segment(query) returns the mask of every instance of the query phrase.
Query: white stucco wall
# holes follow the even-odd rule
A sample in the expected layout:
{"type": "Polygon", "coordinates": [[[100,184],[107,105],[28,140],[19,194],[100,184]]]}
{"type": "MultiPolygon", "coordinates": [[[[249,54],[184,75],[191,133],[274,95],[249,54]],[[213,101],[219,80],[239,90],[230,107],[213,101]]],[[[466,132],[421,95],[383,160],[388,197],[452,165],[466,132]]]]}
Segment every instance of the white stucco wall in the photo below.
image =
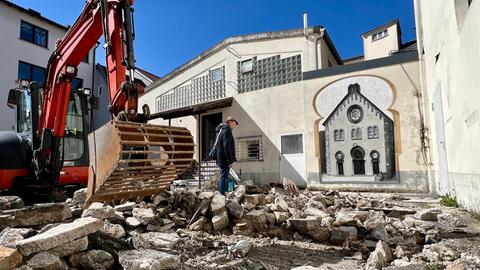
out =
{"type": "MultiPolygon", "coordinates": [[[[8,6],[3,2],[0,2],[0,32],[2,43],[0,53],[0,59],[2,59],[0,77],[0,113],[2,116],[0,122],[0,131],[9,130],[11,131],[16,129],[15,119],[16,115],[15,110],[8,108],[7,105],[8,90],[17,86],[19,60],[27,63],[46,68],[49,57],[53,53],[55,41],[63,37],[66,31],[58,27],[38,18],[32,16],[15,8],[8,6]],[[48,43],[47,48],[20,39],[20,24],[22,20],[48,30],[48,43]]],[[[83,62],[79,65],[78,72],[78,77],[82,79],[84,87],[92,87],[93,57],[93,53],[90,52],[88,64],[83,62]]]]}
{"type": "Polygon", "coordinates": [[[369,35],[362,37],[363,41],[364,51],[364,60],[369,60],[389,56],[391,51],[397,51],[399,48],[399,34],[397,24],[393,24],[387,28],[383,28],[369,35]],[[372,34],[383,31],[383,30],[388,29],[388,36],[382,38],[374,41],[372,39],[372,34]]]}
{"type": "Polygon", "coordinates": [[[478,94],[480,79],[478,66],[480,62],[480,1],[473,1],[467,11],[467,0],[447,1],[425,0],[416,2],[417,19],[420,26],[416,29],[421,35],[425,54],[421,55],[424,78],[424,93],[426,117],[429,127],[431,149],[432,173],[433,183],[438,187],[442,178],[439,174],[441,155],[445,152],[448,169],[448,193],[456,198],[462,205],[475,212],[480,214],[480,167],[478,163],[480,156],[480,108],[478,94]],[[435,124],[440,122],[444,126],[445,140],[440,148],[437,142],[437,138],[441,138],[435,124]],[[432,104],[437,93],[441,96],[443,104],[432,104]],[[443,109],[443,121],[438,117],[439,109],[443,109]],[[457,12],[464,12],[462,16],[458,16],[457,12]]]}

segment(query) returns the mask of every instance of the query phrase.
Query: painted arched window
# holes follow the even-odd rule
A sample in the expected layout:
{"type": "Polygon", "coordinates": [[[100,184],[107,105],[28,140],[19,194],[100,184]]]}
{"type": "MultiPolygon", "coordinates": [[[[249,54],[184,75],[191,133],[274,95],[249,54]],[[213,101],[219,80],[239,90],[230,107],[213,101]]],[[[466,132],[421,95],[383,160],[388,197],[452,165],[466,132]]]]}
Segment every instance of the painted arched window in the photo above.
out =
{"type": "Polygon", "coordinates": [[[361,140],[362,138],[362,133],[361,128],[353,128],[352,131],[352,135],[351,133],[352,139],[353,140],[361,140]]]}
{"type": "Polygon", "coordinates": [[[379,138],[379,131],[378,126],[369,126],[368,129],[367,134],[368,132],[368,138],[371,139],[379,138]]]}

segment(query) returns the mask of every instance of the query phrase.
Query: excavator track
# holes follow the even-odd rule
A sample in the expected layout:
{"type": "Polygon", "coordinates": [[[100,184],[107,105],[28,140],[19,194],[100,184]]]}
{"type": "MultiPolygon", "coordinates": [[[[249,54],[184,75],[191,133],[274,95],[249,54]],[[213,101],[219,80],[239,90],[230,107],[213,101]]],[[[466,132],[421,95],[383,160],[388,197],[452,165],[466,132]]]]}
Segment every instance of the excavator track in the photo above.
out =
{"type": "Polygon", "coordinates": [[[192,135],[186,128],[155,125],[131,122],[111,121],[99,129],[89,134],[89,153],[90,163],[86,206],[96,201],[105,203],[126,201],[133,198],[140,199],[157,194],[162,191],[174,180],[179,176],[192,164],[194,152],[194,143],[192,135]]]}

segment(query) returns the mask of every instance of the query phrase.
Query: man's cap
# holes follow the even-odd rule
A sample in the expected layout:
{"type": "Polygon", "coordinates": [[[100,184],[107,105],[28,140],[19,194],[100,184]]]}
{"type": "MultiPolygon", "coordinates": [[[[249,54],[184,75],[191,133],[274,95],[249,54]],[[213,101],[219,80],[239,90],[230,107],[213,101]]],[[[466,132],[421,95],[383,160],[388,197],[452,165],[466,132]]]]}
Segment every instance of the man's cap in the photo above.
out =
{"type": "Polygon", "coordinates": [[[239,123],[236,119],[231,116],[229,116],[226,120],[225,122],[229,123],[227,122],[232,121],[236,122],[237,125],[239,125],[239,123]]]}

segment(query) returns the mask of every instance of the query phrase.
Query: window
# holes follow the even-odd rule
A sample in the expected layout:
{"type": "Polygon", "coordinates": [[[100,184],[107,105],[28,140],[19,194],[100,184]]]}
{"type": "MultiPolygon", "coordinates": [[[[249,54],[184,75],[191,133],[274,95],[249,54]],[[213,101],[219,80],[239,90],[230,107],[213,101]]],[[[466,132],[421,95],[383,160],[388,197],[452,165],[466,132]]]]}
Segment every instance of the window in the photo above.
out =
{"type": "Polygon", "coordinates": [[[236,148],[237,160],[242,161],[263,161],[262,141],[262,137],[256,136],[257,137],[236,138],[236,148]]]}
{"type": "Polygon", "coordinates": [[[375,41],[385,37],[388,36],[388,29],[384,30],[380,32],[376,33],[372,35],[372,41],[375,41]]]}
{"type": "Polygon", "coordinates": [[[293,135],[286,135],[281,137],[281,153],[284,154],[302,154],[303,152],[303,135],[301,134],[295,134],[293,135]]]}
{"type": "Polygon", "coordinates": [[[334,133],[334,141],[344,141],[345,136],[344,135],[344,130],[342,129],[338,130],[335,130],[334,133]]]}
{"type": "Polygon", "coordinates": [[[20,80],[37,81],[35,82],[43,83],[45,79],[46,69],[41,67],[30,64],[25,62],[19,61],[18,78],[20,80]]]}
{"type": "Polygon", "coordinates": [[[26,41],[28,41],[36,44],[43,47],[47,47],[48,41],[48,31],[44,29],[31,24],[24,21],[21,21],[20,34],[20,38],[26,41]]]}
{"type": "Polygon", "coordinates": [[[352,140],[361,140],[362,138],[362,133],[361,128],[354,128],[353,127],[351,136],[352,140]]]}
{"type": "Polygon", "coordinates": [[[368,129],[368,139],[374,139],[379,138],[379,133],[378,126],[369,126],[368,129]]]}
{"type": "Polygon", "coordinates": [[[214,81],[219,81],[224,79],[224,75],[223,68],[216,68],[218,69],[211,70],[210,73],[211,79],[214,83],[214,81]]]}
{"type": "Polygon", "coordinates": [[[240,66],[241,73],[247,73],[253,71],[253,60],[251,59],[247,60],[241,62],[241,68],[240,66]]]}

